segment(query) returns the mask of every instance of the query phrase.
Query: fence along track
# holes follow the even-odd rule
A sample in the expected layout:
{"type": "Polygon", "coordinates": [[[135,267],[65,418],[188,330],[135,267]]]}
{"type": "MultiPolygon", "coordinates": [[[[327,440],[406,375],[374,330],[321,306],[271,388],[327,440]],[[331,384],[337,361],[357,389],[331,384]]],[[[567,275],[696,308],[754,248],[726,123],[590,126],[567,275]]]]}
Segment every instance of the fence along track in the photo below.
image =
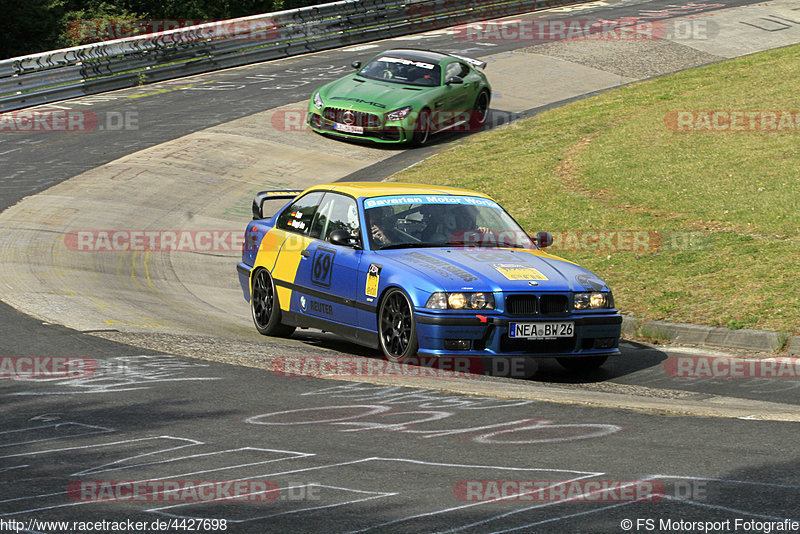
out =
{"type": "Polygon", "coordinates": [[[0,111],[8,111],[66,99],[306,53],[442,28],[464,23],[523,13],[568,4],[583,3],[591,0],[426,0],[407,2],[392,0],[347,0],[314,6],[205,24],[8,59],[0,61],[0,111]]]}

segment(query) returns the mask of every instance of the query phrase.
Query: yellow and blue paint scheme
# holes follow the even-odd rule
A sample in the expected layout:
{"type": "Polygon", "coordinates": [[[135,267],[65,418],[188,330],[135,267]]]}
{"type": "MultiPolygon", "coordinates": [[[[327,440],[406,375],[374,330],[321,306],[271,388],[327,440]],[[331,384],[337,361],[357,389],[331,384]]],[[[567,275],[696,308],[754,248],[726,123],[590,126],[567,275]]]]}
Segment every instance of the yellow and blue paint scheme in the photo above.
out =
{"type": "Polygon", "coordinates": [[[367,346],[378,347],[378,311],[382,297],[390,288],[400,288],[413,306],[420,354],[433,355],[601,356],[619,354],[618,344],[621,332],[621,316],[613,306],[603,309],[577,310],[572,306],[575,293],[591,291],[612,294],[606,283],[596,275],[574,263],[536,249],[439,247],[384,250],[372,250],[366,238],[355,246],[344,246],[275,227],[278,216],[293,205],[293,200],[315,192],[335,193],[352,197],[357,203],[360,228],[366,228],[365,210],[371,199],[413,195],[454,195],[495,201],[478,192],[439,186],[364,182],[318,185],[301,192],[271,192],[273,197],[292,199],[272,217],[256,217],[247,226],[242,260],[237,266],[244,298],[250,300],[253,273],[260,268],[267,269],[274,280],[283,323],[292,326],[317,328],[336,333],[349,340],[367,346]],[[427,308],[426,303],[434,292],[478,291],[493,293],[495,309],[477,311],[427,308]],[[509,330],[516,322],[545,320],[574,323],[574,336],[549,340],[510,339],[509,330]],[[560,303],[554,313],[520,314],[509,309],[508,298],[523,298],[528,296],[560,303]],[[447,342],[454,339],[467,340],[469,349],[455,349],[447,342]]]}

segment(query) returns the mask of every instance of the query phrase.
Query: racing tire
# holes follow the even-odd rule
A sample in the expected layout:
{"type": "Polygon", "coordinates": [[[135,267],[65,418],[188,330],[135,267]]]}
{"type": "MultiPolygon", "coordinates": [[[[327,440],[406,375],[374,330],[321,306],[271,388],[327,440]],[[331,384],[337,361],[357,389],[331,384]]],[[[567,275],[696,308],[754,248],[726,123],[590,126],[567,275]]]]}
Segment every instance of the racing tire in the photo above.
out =
{"type": "Polygon", "coordinates": [[[416,355],[418,348],[418,343],[414,313],[410,300],[403,291],[397,288],[393,288],[388,291],[381,300],[378,315],[378,330],[380,345],[386,359],[392,362],[400,363],[416,355]]]}
{"type": "Polygon", "coordinates": [[[411,143],[412,146],[417,147],[423,147],[429,143],[431,135],[431,118],[432,116],[430,110],[426,108],[420,111],[415,125],[411,143]]]}
{"type": "Polygon", "coordinates": [[[585,373],[593,371],[597,369],[605,363],[609,356],[586,356],[584,357],[570,357],[556,358],[556,359],[560,365],[569,371],[577,373],[585,373]]]}
{"type": "Polygon", "coordinates": [[[281,324],[281,311],[274,282],[268,271],[260,267],[252,275],[250,307],[254,324],[259,333],[266,336],[289,337],[296,328],[281,324]]]}
{"type": "Polygon", "coordinates": [[[473,132],[478,131],[483,128],[489,111],[489,94],[485,91],[481,91],[477,98],[470,115],[470,131],[473,132]]]}

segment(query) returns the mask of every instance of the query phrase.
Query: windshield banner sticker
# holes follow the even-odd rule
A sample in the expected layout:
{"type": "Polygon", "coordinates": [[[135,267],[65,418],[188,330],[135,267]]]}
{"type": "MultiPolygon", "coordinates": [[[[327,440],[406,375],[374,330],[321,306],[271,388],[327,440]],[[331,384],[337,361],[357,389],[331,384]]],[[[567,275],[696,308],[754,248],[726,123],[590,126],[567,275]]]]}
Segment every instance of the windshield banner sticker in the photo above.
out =
{"type": "Polygon", "coordinates": [[[464,196],[446,195],[397,195],[393,196],[388,196],[371,198],[364,201],[364,208],[367,209],[386,206],[418,204],[443,204],[473,206],[489,207],[497,209],[502,209],[497,203],[490,199],[484,198],[464,196]]]}
{"type": "Polygon", "coordinates": [[[376,61],[391,63],[399,63],[405,65],[413,65],[417,67],[430,70],[434,69],[435,65],[427,63],[405,59],[386,56],[383,56],[376,61]]]}

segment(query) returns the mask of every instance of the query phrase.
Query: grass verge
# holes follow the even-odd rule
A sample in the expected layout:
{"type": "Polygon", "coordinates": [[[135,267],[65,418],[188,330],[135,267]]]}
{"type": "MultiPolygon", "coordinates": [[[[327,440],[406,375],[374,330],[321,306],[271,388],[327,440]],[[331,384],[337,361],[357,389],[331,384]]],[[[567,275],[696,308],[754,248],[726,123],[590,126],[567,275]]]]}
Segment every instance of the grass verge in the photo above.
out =
{"type": "Polygon", "coordinates": [[[467,139],[461,144],[394,176],[394,180],[458,186],[482,191],[494,197],[529,231],[549,230],[559,239],[553,253],[579,263],[601,275],[613,289],[618,307],[643,319],[693,323],[732,328],[756,328],[800,334],[800,172],[800,108],[795,80],[800,79],[800,44],[698,68],[620,88],[467,139]],[[724,118],[706,128],[700,111],[777,111],[775,126],[768,131],[749,131],[750,118],[745,114],[733,124],[745,131],[726,130],[724,118]],[[679,111],[693,120],[676,126],[679,111]]]}

